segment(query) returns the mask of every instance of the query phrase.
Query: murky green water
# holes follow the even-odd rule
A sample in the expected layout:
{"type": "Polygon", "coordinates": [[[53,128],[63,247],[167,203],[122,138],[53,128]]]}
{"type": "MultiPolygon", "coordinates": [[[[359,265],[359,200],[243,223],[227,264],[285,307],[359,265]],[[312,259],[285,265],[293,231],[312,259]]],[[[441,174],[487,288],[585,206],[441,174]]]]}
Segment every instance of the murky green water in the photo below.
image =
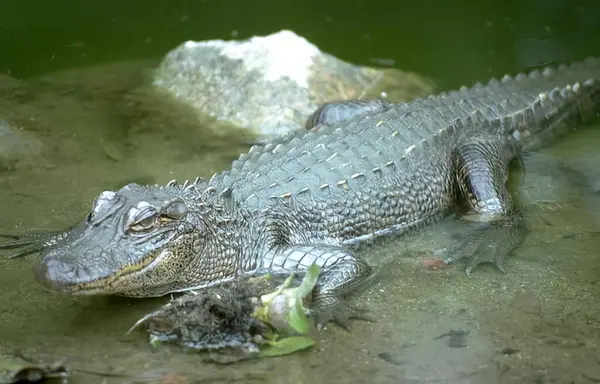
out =
{"type": "MultiPolygon", "coordinates": [[[[134,98],[122,97],[144,80],[144,70],[153,67],[162,54],[186,39],[229,38],[234,30],[241,37],[290,28],[345,60],[361,63],[396,61],[396,66],[432,77],[445,88],[556,60],[572,60],[600,53],[600,6],[595,2],[540,1],[502,2],[464,2],[460,6],[446,2],[424,1],[391,6],[384,1],[316,2],[173,1],[104,1],[57,2],[5,1],[0,6],[0,72],[28,79],[24,84],[0,81],[0,114],[9,113],[28,121],[26,128],[42,138],[48,154],[0,172],[0,232],[65,227],[84,215],[92,200],[102,190],[113,189],[131,181],[149,183],[211,175],[231,162],[246,147],[209,137],[205,132],[188,129],[170,118],[150,122],[134,98]]],[[[600,181],[599,133],[596,125],[573,135],[527,160],[527,177],[524,189],[530,201],[547,200],[555,203],[534,210],[528,221],[532,231],[523,246],[507,262],[508,274],[502,275],[491,268],[481,268],[469,278],[458,268],[427,272],[420,264],[420,254],[447,246],[457,228],[444,224],[432,229],[410,244],[403,242],[389,250],[396,258],[356,300],[377,315],[378,323],[354,323],[352,334],[333,327],[319,335],[318,348],[289,357],[223,367],[199,363],[199,357],[176,349],[151,350],[143,333],[121,336],[141,316],[164,301],[59,296],[45,292],[34,282],[31,269],[36,257],[0,263],[0,354],[17,349],[35,357],[67,357],[70,367],[134,375],[180,374],[191,382],[260,381],[278,383],[328,382],[549,383],[584,383],[600,381],[600,266],[599,245],[600,202],[593,189],[600,181]],[[442,336],[452,329],[468,329],[463,348],[442,336]],[[562,163],[570,164],[585,177],[558,167],[562,163]]],[[[131,378],[78,375],[78,382],[136,382],[131,378]]]]}

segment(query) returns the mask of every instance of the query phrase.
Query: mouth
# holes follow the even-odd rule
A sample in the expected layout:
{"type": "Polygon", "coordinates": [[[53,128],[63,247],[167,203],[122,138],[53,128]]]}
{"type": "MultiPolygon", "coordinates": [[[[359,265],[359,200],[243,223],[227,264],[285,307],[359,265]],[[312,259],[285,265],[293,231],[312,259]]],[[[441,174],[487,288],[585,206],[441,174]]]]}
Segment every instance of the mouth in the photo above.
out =
{"type": "Polygon", "coordinates": [[[153,257],[148,257],[138,264],[126,266],[111,273],[103,275],[99,273],[103,268],[97,266],[83,266],[79,263],[67,263],[54,256],[46,255],[35,267],[35,277],[37,281],[45,290],[56,293],[78,295],[118,295],[132,297],[144,297],[161,296],[170,291],[167,286],[161,286],[143,287],[124,280],[136,281],[135,275],[147,273],[148,269],[151,269],[156,261],[153,257]]]}
{"type": "Polygon", "coordinates": [[[74,269],[68,268],[68,265],[52,259],[46,259],[36,265],[35,270],[35,278],[40,285],[47,291],[55,293],[65,294],[88,295],[101,294],[102,290],[93,286],[105,279],[91,281],[86,283],[77,281],[81,281],[81,275],[78,280],[71,277],[82,274],[74,269]]]}

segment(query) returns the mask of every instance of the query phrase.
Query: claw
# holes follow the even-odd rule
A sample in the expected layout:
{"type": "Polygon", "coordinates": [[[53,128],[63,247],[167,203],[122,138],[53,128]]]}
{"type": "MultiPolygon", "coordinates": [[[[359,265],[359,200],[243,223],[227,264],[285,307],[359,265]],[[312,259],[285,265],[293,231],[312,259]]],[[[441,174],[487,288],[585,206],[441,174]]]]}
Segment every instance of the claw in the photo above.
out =
{"type": "Polygon", "coordinates": [[[9,253],[3,257],[6,259],[11,259],[23,257],[40,251],[44,248],[35,246],[34,247],[30,247],[24,248],[15,252],[9,253]]]}
{"type": "Polygon", "coordinates": [[[311,312],[314,316],[318,331],[319,330],[323,330],[329,322],[334,322],[347,331],[350,331],[350,320],[353,319],[371,322],[376,322],[375,319],[367,315],[369,311],[365,309],[349,305],[345,300],[337,298],[331,298],[324,298],[314,303],[311,312]]]}
{"type": "Polygon", "coordinates": [[[11,239],[18,240],[20,236],[19,235],[7,234],[0,234],[0,237],[11,239]]]}
{"type": "Polygon", "coordinates": [[[490,263],[503,274],[507,273],[504,267],[504,256],[499,257],[499,255],[495,255],[493,260],[488,260],[473,256],[469,261],[468,265],[465,270],[466,275],[471,275],[472,271],[480,264],[485,263],[490,263]]]}
{"type": "Polygon", "coordinates": [[[14,240],[8,243],[0,245],[0,249],[12,249],[26,246],[32,244],[34,241],[30,239],[26,240],[21,240],[22,236],[4,234],[0,234],[0,237],[14,240]]]}
{"type": "Polygon", "coordinates": [[[506,256],[520,243],[526,232],[526,228],[517,226],[491,225],[484,227],[479,227],[459,246],[455,248],[444,257],[444,262],[450,264],[462,259],[467,259],[467,265],[465,269],[465,274],[470,275],[477,266],[484,263],[491,263],[498,270],[502,273],[506,273],[504,262],[506,256]]]}
{"type": "Polygon", "coordinates": [[[45,248],[50,246],[56,242],[63,234],[63,232],[55,231],[41,231],[39,232],[29,233],[17,235],[9,234],[0,234],[0,238],[10,239],[10,241],[4,244],[0,244],[0,250],[16,249],[17,250],[4,256],[5,258],[9,259],[22,257],[31,254],[39,252],[45,248]]]}

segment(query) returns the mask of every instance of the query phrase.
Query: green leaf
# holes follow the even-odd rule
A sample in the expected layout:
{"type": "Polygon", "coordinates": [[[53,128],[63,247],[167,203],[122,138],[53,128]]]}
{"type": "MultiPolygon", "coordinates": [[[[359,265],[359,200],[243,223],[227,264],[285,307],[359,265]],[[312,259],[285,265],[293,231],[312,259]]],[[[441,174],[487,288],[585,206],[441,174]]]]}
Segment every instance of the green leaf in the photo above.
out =
{"type": "Polygon", "coordinates": [[[313,263],[308,269],[306,274],[303,279],[300,285],[296,288],[298,296],[302,298],[306,296],[311,293],[317,282],[320,271],[319,267],[313,263]]]}
{"type": "Polygon", "coordinates": [[[296,333],[303,334],[308,333],[310,326],[308,319],[306,317],[306,310],[303,305],[303,298],[311,293],[316,285],[320,270],[316,264],[312,264],[308,269],[302,281],[298,287],[290,288],[293,281],[294,273],[290,274],[286,281],[273,292],[261,296],[260,298],[262,305],[254,311],[253,316],[257,319],[276,328],[279,332],[286,333],[289,328],[293,329],[296,333]],[[270,307],[276,299],[277,309],[270,307]],[[281,316],[285,316],[285,324],[278,324],[282,322],[281,316]],[[278,313],[283,310],[286,313],[278,313]],[[271,314],[271,310],[276,311],[271,314]],[[284,308],[280,308],[283,304],[284,308]]]}
{"type": "Polygon", "coordinates": [[[290,325],[294,330],[300,334],[304,334],[308,333],[309,329],[309,325],[302,302],[301,300],[296,300],[295,305],[290,309],[288,321],[290,325]]]}
{"type": "Polygon", "coordinates": [[[294,336],[279,340],[275,342],[270,343],[262,347],[260,353],[260,357],[273,357],[286,355],[294,353],[298,351],[306,349],[311,347],[315,345],[315,341],[309,338],[302,336],[294,336]]]}

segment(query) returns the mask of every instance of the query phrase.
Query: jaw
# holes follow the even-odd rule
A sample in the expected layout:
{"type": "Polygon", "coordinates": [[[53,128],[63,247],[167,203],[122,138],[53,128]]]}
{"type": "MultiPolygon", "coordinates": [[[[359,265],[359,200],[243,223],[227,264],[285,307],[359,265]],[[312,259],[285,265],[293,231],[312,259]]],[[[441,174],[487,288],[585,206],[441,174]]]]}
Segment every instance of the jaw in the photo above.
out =
{"type": "Polygon", "coordinates": [[[150,276],[157,276],[155,265],[158,261],[154,260],[147,265],[143,264],[139,267],[129,266],[124,267],[109,276],[98,276],[98,270],[95,271],[96,276],[86,273],[88,268],[78,268],[68,263],[63,263],[54,258],[49,258],[41,261],[36,267],[36,280],[43,286],[45,290],[60,294],[79,295],[117,295],[129,297],[157,297],[169,293],[176,283],[167,279],[151,279],[150,276]]]}
{"type": "Polygon", "coordinates": [[[219,280],[211,282],[204,282],[190,285],[190,283],[181,288],[174,288],[163,294],[174,293],[181,293],[194,291],[206,288],[215,286],[233,281],[235,279],[235,275],[231,277],[223,278],[219,280]]]}
{"type": "Polygon", "coordinates": [[[46,291],[58,294],[80,296],[105,296],[112,295],[135,298],[154,297],[160,297],[173,292],[182,292],[187,289],[180,290],[172,288],[172,284],[159,285],[155,285],[148,287],[141,286],[128,288],[126,282],[114,281],[114,280],[109,283],[98,280],[89,283],[62,285],[56,285],[49,286],[49,283],[40,282],[46,291]]]}
{"type": "Polygon", "coordinates": [[[71,243],[46,249],[35,268],[36,279],[46,290],[61,294],[80,295],[117,295],[129,297],[155,297],[162,296],[172,291],[180,285],[181,275],[173,261],[172,244],[173,236],[164,236],[160,244],[155,243],[145,248],[143,244],[129,244],[125,247],[115,246],[115,243],[99,244],[93,237],[79,234],[71,243]],[[123,247],[129,251],[122,251],[123,247]],[[171,242],[170,246],[164,246],[171,242]]]}

